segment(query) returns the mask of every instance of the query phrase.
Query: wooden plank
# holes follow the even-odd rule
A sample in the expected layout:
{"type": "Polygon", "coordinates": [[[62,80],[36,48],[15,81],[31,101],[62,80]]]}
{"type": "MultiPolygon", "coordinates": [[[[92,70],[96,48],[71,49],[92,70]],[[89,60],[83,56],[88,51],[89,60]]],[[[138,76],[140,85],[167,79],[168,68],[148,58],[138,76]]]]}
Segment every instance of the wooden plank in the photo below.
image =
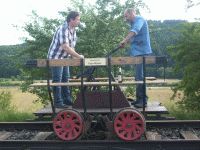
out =
{"type": "MultiPolygon", "coordinates": [[[[148,114],[157,114],[155,115],[160,114],[168,114],[169,113],[167,109],[165,108],[167,107],[161,106],[148,107],[148,104],[146,108],[145,106],[145,112],[148,114]]],[[[143,111],[143,108],[136,108],[137,110],[142,111],[143,111]]]]}
{"type": "MultiPolygon", "coordinates": [[[[112,57],[111,60],[111,65],[126,65],[130,64],[128,65],[135,64],[139,64],[143,63],[143,57],[139,56],[137,57],[112,57]]],[[[145,59],[145,64],[155,64],[157,59],[157,57],[155,56],[146,56],[145,59]]],[[[163,58],[164,60],[164,57],[163,58]]]]}
{"type": "Polygon", "coordinates": [[[158,132],[154,132],[149,131],[145,132],[146,139],[149,140],[161,140],[161,136],[158,132]]]}
{"type": "MultiPolygon", "coordinates": [[[[105,81],[109,79],[108,77],[98,77],[94,79],[96,80],[94,81],[105,81]]],[[[76,79],[77,78],[70,78],[69,81],[74,82],[80,81],[79,82],[82,80],[80,78],[76,79]]],[[[135,80],[135,78],[133,77],[123,77],[124,82],[126,80],[135,80]]],[[[146,77],[146,80],[155,80],[158,78],[154,77],[146,77]]],[[[119,77],[115,77],[115,80],[119,79],[117,78],[119,77]]],[[[83,79],[86,80],[86,78],[83,79]]]]}
{"type": "MultiPolygon", "coordinates": [[[[143,57],[139,56],[140,57],[112,57],[111,60],[111,65],[123,65],[134,64],[138,64],[143,63],[143,57]]],[[[52,59],[48,60],[49,62],[49,66],[80,66],[81,64],[81,59],[75,58],[71,59],[71,58],[67,59],[52,59]]],[[[145,63],[148,64],[154,64],[158,62],[157,59],[162,59],[161,57],[153,56],[146,56],[145,59],[145,63]]],[[[47,59],[37,59],[36,62],[37,63],[33,65],[36,65],[38,67],[46,67],[47,65],[47,59]]],[[[159,61],[160,63],[163,61],[159,61]]],[[[107,63],[108,62],[104,63],[107,64],[107,63]]],[[[28,65],[31,66],[31,64],[28,65]]],[[[88,57],[87,59],[89,59],[88,57]]],[[[164,57],[163,58],[164,60],[164,57]]]]}
{"type": "Polygon", "coordinates": [[[133,64],[141,64],[142,62],[142,57],[112,57],[111,60],[111,64],[114,65],[118,65],[133,64]]]}
{"type": "MultiPolygon", "coordinates": [[[[158,105],[161,103],[153,101],[148,103],[146,108],[145,109],[145,113],[148,114],[168,114],[168,110],[163,106],[158,105]]],[[[42,116],[48,115],[52,115],[52,110],[50,106],[42,109],[41,109],[34,113],[37,116],[39,116],[44,115],[42,116]]],[[[109,113],[110,111],[110,109],[108,108],[96,108],[92,109],[87,109],[87,112],[90,113],[109,113]]],[[[123,108],[113,108],[113,112],[117,112],[121,110],[123,108]]],[[[82,113],[85,111],[82,109],[75,109],[78,111],[82,113]]],[[[58,112],[62,110],[64,110],[60,108],[55,110],[57,111],[55,112],[58,112]]],[[[140,111],[142,111],[142,108],[134,108],[136,109],[140,111]]],[[[133,108],[135,107],[131,106],[133,108]]],[[[71,108],[73,107],[68,107],[71,108]]]]}
{"type": "Polygon", "coordinates": [[[12,132],[2,131],[0,131],[0,140],[5,140],[12,135],[12,132]]]}
{"type": "MultiPolygon", "coordinates": [[[[73,58],[75,59],[53,59],[49,60],[49,66],[80,66],[81,59],[77,59],[73,58]]],[[[37,59],[37,67],[46,67],[47,65],[47,60],[45,59],[37,59]]]]}
{"type": "MultiPolygon", "coordinates": [[[[50,83],[50,86],[76,86],[80,87],[81,86],[81,82],[67,82],[65,83],[50,83]]],[[[108,86],[109,84],[109,82],[108,81],[100,82],[85,82],[84,80],[83,85],[86,86],[108,86]]],[[[126,85],[141,84],[144,82],[142,81],[125,81],[121,83],[119,83],[115,81],[116,82],[111,82],[112,85],[117,85],[121,86],[126,85]]],[[[166,84],[166,81],[165,81],[161,79],[159,80],[150,80],[146,81],[146,84],[166,84]]],[[[47,83],[34,83],[29,86],[33,87],[40,86],[40,87],[45,86],[47,86],[47,83]]]]}
{"type": "Polygon", "coordinates": [[[36,136],[31,139],[32,141],[36,141],[45,140],[48,136],[52,134],[54,132],[39,132],[36,136]]]}
{"type": "Polygon", "coordinates": [[[180,132],[184,139],[189,140],[200,139],[191,131],[182,131],[180,132]]]}

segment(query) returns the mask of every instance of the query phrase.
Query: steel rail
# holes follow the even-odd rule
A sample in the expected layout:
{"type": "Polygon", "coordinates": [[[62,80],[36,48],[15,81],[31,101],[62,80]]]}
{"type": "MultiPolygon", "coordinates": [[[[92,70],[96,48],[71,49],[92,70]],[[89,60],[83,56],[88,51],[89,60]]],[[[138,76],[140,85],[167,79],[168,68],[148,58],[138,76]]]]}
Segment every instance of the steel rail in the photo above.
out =
{"type": "MultiPolygon", "coordinates": [[[[0,122],[0,130],[5,129],[18,129],[37,130],[51,131],[53,130],[52,126],[52,122],[50,121],[39,121],[35,122],[35,121],[33,122],[0,122]]],[[[162,128],[181,127],[185,127],[200,128],[200,120],[161,120],[157,121],[157,120],[155,121],[146,121],[146,126],[149,128],[155,127],[158,128],[162,128]]]]}

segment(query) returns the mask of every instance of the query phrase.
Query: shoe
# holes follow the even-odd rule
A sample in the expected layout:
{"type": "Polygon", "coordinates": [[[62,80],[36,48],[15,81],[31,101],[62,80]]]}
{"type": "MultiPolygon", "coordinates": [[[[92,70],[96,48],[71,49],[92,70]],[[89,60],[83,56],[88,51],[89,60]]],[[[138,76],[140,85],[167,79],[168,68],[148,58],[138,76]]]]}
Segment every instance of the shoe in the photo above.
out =
{"type": "Polygon", "coordinates": [[[68,101],[63,104],[65,105],[72,106],[73,103],[70,101],[68,101]]]}
{"type": "MultiPolygon", "coordinates": [[[[134,100],[130,103],[133,105],[137,104],[138,103],[143,103],[143,100],[134,100]]],[[[147,104],[147,102],[144,103],[147,104]]]]}
{"type": "MultiPolygon", "coordinates": [[[[138,103],[134,104],[135,107],[138,108],[143,108],[143,103],[138,103]]],[[[144,106],[146,107],[147,106],[146,102],[144,106]]]]}
{"type": "Polygon", "coordinates": [[[68,108],[68,105],[62,104],[55,104],[54,107],[57,108],[68,108]]]}
{"type": "Polygon", "coordinates": [[[131,105],[136,105],[134,104],[139,103],[139,101],[135,100],[134,99],[131,103],[131,105]]]}

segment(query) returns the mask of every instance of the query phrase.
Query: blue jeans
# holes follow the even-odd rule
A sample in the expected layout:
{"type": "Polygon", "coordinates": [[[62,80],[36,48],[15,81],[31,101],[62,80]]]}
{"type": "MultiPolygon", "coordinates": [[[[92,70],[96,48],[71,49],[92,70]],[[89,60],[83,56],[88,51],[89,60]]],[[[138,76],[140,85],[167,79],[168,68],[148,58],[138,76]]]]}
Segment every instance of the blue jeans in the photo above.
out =
{"type": "MultiPolygon", "coordinates": [[[[142,84],[137,84],[136,87],[136,102],[139,103],[143,103],[143,100],[145,97],[145,101],[144,102],[147,103],[147,99],[144,89],[144,85],[146,89],[146,85],[142,84]]],[[[138,81],[143,81],[144,76],[143,69],[143,64],[136,64],[135,69],[135,80],[138,81]]]]}
{"type": "MultiPolygon", "coordinates": [[[[54,104],[56,105],[71,104],[71,96],[69,87],[65,86],[54,86],[53,89],[54,104]]],[[[52,81],[53,83],[64,82],[68,82],[69,76],[70,78],[70,74],[69,67],[67,66],[63,66],[65,67],[54,67],[50,68],[52,69],[52,81]]]]}

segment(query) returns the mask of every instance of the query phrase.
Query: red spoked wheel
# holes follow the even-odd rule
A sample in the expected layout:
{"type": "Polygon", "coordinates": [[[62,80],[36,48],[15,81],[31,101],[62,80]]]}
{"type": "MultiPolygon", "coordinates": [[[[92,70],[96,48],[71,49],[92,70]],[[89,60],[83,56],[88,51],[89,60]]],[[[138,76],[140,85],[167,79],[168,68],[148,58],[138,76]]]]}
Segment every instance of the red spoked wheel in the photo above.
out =
{"type": "Polygon", "coordinates": [[[145,131],[146,126],[144,117],[143,116],[141,113],[134,109],[129,108],[125,108],[117,113],[114,119],[114,130],[118,137],[123,140],[128,141],[133,141],[139,139],[145,131]]]}
{"type": "Polygon", "coordinates": [[[68,141],[74,140],[80,137],[80,136],[83,132],[83,119],[81,115],[81,114],[74,110],[70,109],[65,109],[67,110],[61,111],[59,112],[53,120],[53,128],[55,133],[59,138],[63,140],[68,141]]]}

